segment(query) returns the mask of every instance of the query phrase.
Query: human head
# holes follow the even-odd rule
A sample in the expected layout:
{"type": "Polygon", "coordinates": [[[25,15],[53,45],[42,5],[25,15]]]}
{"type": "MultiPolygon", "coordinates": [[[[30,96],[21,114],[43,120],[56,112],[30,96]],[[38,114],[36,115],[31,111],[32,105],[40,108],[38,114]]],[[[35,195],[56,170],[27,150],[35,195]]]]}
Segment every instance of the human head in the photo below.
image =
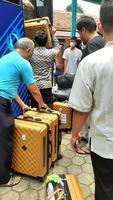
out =
{"type": "Polygon", "coordinates": [[[101,4],[100,11],[100,20],[102,28],[103,36],[105,33],[110,34],[112,33],[113,35],[113,0],[103,0],[101,4]]]}
{"type": "Polygon", "coordinates": [[[34,47],[34,42],[30,39],[26,37],[22,37],[24,38],[19,39],[16,44],[15,50],[19,51],[22,56],[26,59],[29,60],[31,57],[33,53],[34,47]]]}
{"type": "Polygon", "coordinates": [[[92,36],[92,33],[93,35],[96,31],[97,26],[95,21],[92,17],[85,15],[84,15],[80,17],[77,22],[77,29],[79,33],[80,37],[83,42],[87,42],[89,41],[91,36],[92,36]]]}
{"type": "Polygon", "coordinates": [[[77,41],[76,43],[77,39],[76,37],[71,37],[70,41],[70,45],[71,49],[75,48],[77,41]]]}
{"type": "Polygon", "coordinates": [[[47,41],[48,37],[47,39],[47,33],[43,31],[37,31],[35,34],[35,38],[34,38],[37,45],[42,47],[45,46],[46,46],[47,41]]]}

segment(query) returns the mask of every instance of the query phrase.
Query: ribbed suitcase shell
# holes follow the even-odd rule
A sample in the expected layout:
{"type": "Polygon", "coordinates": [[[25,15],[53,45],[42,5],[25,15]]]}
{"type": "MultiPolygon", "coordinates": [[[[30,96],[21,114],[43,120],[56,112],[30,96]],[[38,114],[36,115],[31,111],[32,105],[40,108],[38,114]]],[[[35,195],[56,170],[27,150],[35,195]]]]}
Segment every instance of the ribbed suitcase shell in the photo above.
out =
{"type": "Polygon", "coordinates": [[[25,31],[26,37],[27,37],[33,40],[34,42],[34,39],[36,31],[40,31],[41,30],[46,32],[48,36],[47,47],[52,47],[52,40],[50,32],[50,28],[49,25],[50,27],[50,22],[48,17],[44,17],[42,18],[38,18],[30,20],[26,20],[25,23],[25,31]]]}
{"type": "Polygon", "coordinates": [[[53,103],[52,106],[53,110],[56,110],[61,112],[61,127],[59,128],[64,129],[71,129],[72,121],[72,110],[69,106],[68,103],[64,102],[59,102],[57,101],[53,103]]]}
{"type": "Polygon", "coordinates": [[[57,116],[59,121],[58,130],[58,147],[57,158],[59,161],[62,157],[61,152],[61,148],[62,136],[62,132],[60,128],[61,124],[61,119],[60,121],[61,116],[61,112],[59,111],[53,110],[49,109],[51,110],[40,110],[41,113],[45,114],[45,115],[48,119],[48,117],[52,118],[50,117],[54,118],[52,116],[56,115],[57,116]]]}
{"type": "Polygon", "coordinates": [[[49,144],[48,138],[49,138],[46,124],[39,123],[28,121],[23,120],[15,119],[15,123],[14,140],[13,150],[12,161],[12,168],[16,171],[20,173],[21,173],[35,177],[44,177],[48,171],[49,159],[49,147],[48,142],[49,144]]]}
{"type": "MultiPolygon", "coordinates": [[[[76,176],[71,174],[67,174],[65,175],[61,175],[62,180],[64,184],[64,193],[66,193],[66,195],[64,199],[67,200],[84,200],[84,198],[80,188],[78,180],[76,176]]],[[[47,192],[46,190],[46,195],[45,200],[48,200],[47,192]]],[[[57,200],[56,197],[55,200],[57,200]]]]}
{"type": "Polygon", "coordinates": [[[52,147],[51,160],[52,164],[57,160],[58,148],[58,122],[59,124],[58,120],[58,116],[56,114],[52,114],[52,116],[50,113],[40,112],[35,110],[37,109],[35,109],[31,111],[27,111],[24,116],[29,116],[38,117],[40,118],[42,122],[48,123],[49,126],[51,131],[50,141],[52,142],[52,147]]]}

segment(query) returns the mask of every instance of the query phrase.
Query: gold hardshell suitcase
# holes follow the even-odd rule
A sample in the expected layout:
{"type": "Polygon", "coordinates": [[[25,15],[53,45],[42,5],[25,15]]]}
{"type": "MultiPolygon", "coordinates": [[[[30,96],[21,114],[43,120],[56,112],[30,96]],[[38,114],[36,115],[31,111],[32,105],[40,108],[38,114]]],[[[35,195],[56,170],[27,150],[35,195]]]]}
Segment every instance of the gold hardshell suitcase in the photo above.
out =
{"type": "MultiPolygon", "coordinates": [[[[51,198],[54,197],[54,200],[64,200],[62,199],[69,200],[84,200],[84,198],[81,190],[79,184],[78,180],[76,176],[71,174],[68,174],[64,175],[59,175],[58,178],[56,174],[55,176],[60,180],[58,184],[56,183],[55,182],[52,189],[52,185],[48,185],[50,184],[48,183],[53,184],[54,180],[55,179],[53,178],[53,181],[52,178],[52,176],[50,179],[49,175],[47,178],[46,189],[46,195],[45,200],[53,199],[51,198]],[[49,177],[49,180],[51,179],[52,181],[50,181],[48,181],[48,177],[49,177]],[[52,190],[53,188],[53,192],[52,190]]],[[[54,177],[54,176],[55,175],[51,175],[53,176],[54,177]]]]}
{"type": "Polygon", "coordinates": [[[26,37],[27,37],[33,40],[34,42],[34,39],[36,31],[40,31],[41,30],[46,32],[48,36],[47,47],[49,47],[47,48],[52,47],[52,40],[50,30],[50,22],[48,17],[44,17],[42,18],[38,18],[30,20],[26,20],[25,23],[25,33],[26,37]]]}
{"type": "Polygon", "coordinates": [[[64,129],[71,129],[72,123],[72,110],[69,106],[67,102],[61,102],[55,101],[52,105],[53,110],[56,110],[61,112],[61,127],[59,128],[64,129]]]}
{"type": "Polygon", "coordinates": [[[49,132],[48,125],[45,123],[38,123],[34,121],[29,121],[21,119],[15,119],[14,141],[13,149],[12,162],[12,169],[14,169],[14,171],[27,175],[35,177],[43,178],[47,173],[49,170],[49,132]]]}
{"type": "MultiPolygon", "coordinates": [[[[56,160],[57,160],[58,154],[58,137],[59,125],[59,121],[58,114],[54,114],[48,113],[45,111],[37,111],[37,109],[35,108],[33,109],[31,110],[33,111],[27,111],[24,115],[24,117],[33,117],[33,118],[37,117],[42,121],[40,122],[44,122],[48,124],[51,131],[50,130],[51,134],[52,135],[49,135],[52,146],[51,149],[52,147],[51,156],[51,161],[50,166],[52,163],[53,165],[56,160]]],[[[56,113],[58,113],[57,111],[56,113]]]]}

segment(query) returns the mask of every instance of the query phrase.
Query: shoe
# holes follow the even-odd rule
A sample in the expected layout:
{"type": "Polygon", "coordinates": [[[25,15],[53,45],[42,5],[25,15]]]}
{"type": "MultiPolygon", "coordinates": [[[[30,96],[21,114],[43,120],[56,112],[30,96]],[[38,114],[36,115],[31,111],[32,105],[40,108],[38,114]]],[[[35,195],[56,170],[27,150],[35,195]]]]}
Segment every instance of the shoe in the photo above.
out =
{"type": "Polygon", "coordinates": [[[83,147],[80,148],[80,146],[77,150],[76,153],[81,154],[90,154],[90,150],[87,146],[83,146],[83,147]]]}
{"type": "Polygon", "coordinates": [[[9,179],[8,183],[4,184],[0,184],[0,187],[11,187],[18,184],[20,182],[21,178],[20,176],[11,176],[10,181],[9,179]]]}

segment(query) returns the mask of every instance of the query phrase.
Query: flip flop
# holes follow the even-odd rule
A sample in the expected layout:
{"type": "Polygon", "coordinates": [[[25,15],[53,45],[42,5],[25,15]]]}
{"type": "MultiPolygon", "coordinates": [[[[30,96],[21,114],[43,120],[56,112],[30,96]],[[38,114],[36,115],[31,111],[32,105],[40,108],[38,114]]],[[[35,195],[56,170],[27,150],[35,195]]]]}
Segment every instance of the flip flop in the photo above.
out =
{"type": "Polygon", "coordinates": [[[9,179],[8,183],[4,184],[0,184],[0,187],[11,187],[18,184],[20,182],[21,178],[20,176],[11,176],[10,181],[9,179]]]}
{"type": "Polygon", "coordinates": [[[84,146],[80,148],[83,152],[84,150],[84,153],[89,154],[90,154],[90,149],[86,146],[84,146]]]}
{"type": "Polygon", "coordinates": [[[80,148],[79,147],[76,151],[76,153],[81,154],[87,154],[80,148]]]}

